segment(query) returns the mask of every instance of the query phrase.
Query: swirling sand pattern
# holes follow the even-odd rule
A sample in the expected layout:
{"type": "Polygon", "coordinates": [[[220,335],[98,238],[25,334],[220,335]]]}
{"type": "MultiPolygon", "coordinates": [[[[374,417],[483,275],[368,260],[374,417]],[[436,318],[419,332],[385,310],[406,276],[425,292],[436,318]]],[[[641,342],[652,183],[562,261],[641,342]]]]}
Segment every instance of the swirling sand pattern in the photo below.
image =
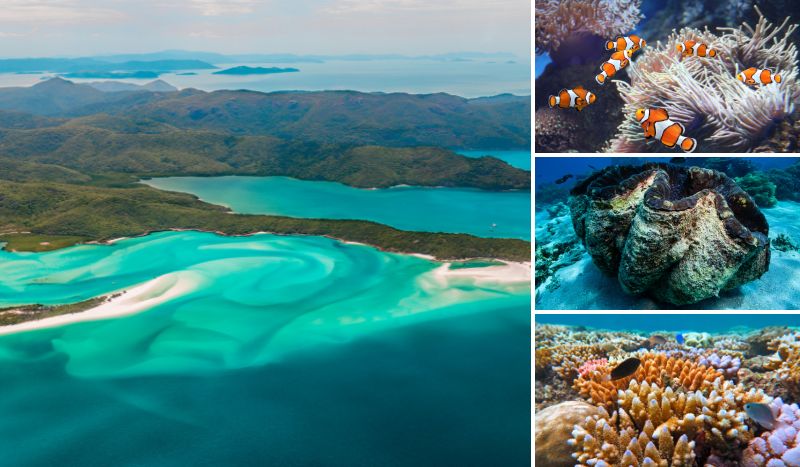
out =
{"type": "MultiPolygon", "coordinates": [[[[281,360],[288,353],[312,349],[317,346],[348,342],[361,335],[426,320],[484,311],[493,307],[530,306],[530,284],[524,281],[501,281],[460,274],[442,274],[440,264],[412,256],[388,254],[363,245],[350,245],[319,237],[285,237],[263,234],[246,237],[227,237],[198,232],[166,232],[117,242],[110,246],[86,245],[45,253],[0,253],[0,305],[35,303],[70,303],[121,290],[129,290],[119,298],[130,306],[147,301],[147,311],[120,318],[86,322],[36,331],[39,342],[52,342],[52,349],[39,349],[26,357],[41,358],[51,353],[66,356],[66,372],[78,377],[122,377],[159,374],[193,374],[253,366],[281,360]]],[[[22,334],[0,337],[0,359],[21,357],[14,349],[17,342],[30,340],[22,334]]]]}

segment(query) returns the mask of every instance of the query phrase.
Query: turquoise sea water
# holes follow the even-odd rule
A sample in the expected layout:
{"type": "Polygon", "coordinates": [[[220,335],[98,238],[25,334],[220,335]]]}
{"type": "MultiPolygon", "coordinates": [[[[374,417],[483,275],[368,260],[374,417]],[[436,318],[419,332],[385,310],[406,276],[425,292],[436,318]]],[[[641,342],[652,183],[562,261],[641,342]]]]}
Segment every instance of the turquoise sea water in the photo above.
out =
{"type": "Polygon", "coordinates": [[[133,465],[162,466],[207,465],[529,465],[529,283],[500,283],[442,274],[439,264],[411,256],[383,253],[366,246],[345,244],[320,237],[283,237],[265,234],[231,238],[198,232],[166,232],[118,242],[109,246],[85,245],[44,253],[0,253],[0,303],[67,303],[128,287],[122,299],[149,302],[149,310],[125,317],[0,336],[0,412],[0,448],[6,465],[133,465]],[[130,286],[145,283],[149,290],[142,292],[130,286]]]}
{"type": "Polygon", "coordinates": [[[150,179],[142,182],[159,189],[191,193],[208,202],[227,206],[240,213],[284,215],[292,217],[369,220],[405,230],[459,233],[468,233],[476,236],[530,239],[530,192],[519,191],[499,192],[461,188],[396,187],[387,189],[360,189],[333,182],[308,181],[282,177],[223,176],[219,177],[174,177],[150,179]]]}
{"type": "Polygon", "coordinates": [[[772,326],[779,326],[800,327],[800,315],[794,314],[733,314],[619,314],[615,315],[597,314],[537,314],[535,320],[537,324],[549,324],[573,326],[582,326],[588,328],[619,331],[628,331],[651,332],[657,331],[725,333],[734,332],[745,332],[772,326]]]}
{"type": "Polygon", "coordinates": [[[510,165],[519,168],[530,171],[532,166],[531,151],[527,150],[454,150],[459,154],[469,157],[473,157],[475,158],[489,155],[504,161],[510,165]]]}

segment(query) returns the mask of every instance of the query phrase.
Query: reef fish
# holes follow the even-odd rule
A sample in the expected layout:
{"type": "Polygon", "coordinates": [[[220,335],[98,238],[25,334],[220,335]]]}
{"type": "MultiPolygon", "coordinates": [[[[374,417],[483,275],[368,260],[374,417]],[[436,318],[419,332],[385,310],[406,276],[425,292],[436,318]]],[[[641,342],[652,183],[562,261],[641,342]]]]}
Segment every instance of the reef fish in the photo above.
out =
{"type": "Polygon", "coordinates": [[[567,174],[557,179],[554,183],[557,184],[561,184],[567,181],[568,179],[573,177],[573,175],[571,174],[567,174]]]}
{"type": "Polygon", "coordinates": [[[781,74],[774,74],[770,69],[759,69],[752,67],[741,72],[736,76],[738,80],[748,85],[752,86],[769,84],[773,82],[780,83],[782,79],[781,74]]]}
{"type": "Polygon", "coordinates": [[[676,49],[684,56],[713,57],[717,56],[717,51],[708,47],[706,44],[699,43],[693,40],[687,40],[687,41],[677,44],[676,49]]]}
{"type": "Polygon", "coordinates": [[[605,47],[606,50],[612,50],[619,51],[628,50],[635,51],[646,45],[646,41],[643,39],[635,35],[628,36],[621,36],[611,41],[607,41],[605,47]]]}
{"type": "Polygon", "coordinates": [[[684,335],[683,337],[682,333],[678,333],[675,337],[678,344],[684,344],[685,340],[684,335]]]}
{"type": "Polygon", "coordinates": [[[650,349],[658,345],[662,345],[667,343],[667,339],[662,336],[658,335],[653,335],[646,339],[641,343],[642,347],[650,349]]]}
{"type": "Polygon", "coordinates": [[[581,112],[586,107],[596,101],[596,95],[586,90],[582,86],[578,86],[573,89],[562,89],[557,96],[553,95],[549,96],[549,106],[552,108],[557,106],[565,109],[570,108],[574,108],[581,112]]]}
{"type": "Polygon", "coordinates": [[[746,414],[761,426],[771,431],[775,427],[776,423],[775,416],[768,404],[761,403],[746,403],[744,406],[746,414]]]}
{"type": "Polygon", "coordinates": [[[665,109],[655,108],[657,109],[637,109],[635,117],[644,130],[645,139],[649,139],[654,137],[667,147],[671,148],[677,145],[685,152],[692,152],[696,149],[697,143],[696,139],[683,136],[685,132],[685,127],[680,123],[671,121],[667,112],[665,109]]]}
{"type": "Polygon", "coordinates": [[[637,358],[633,357],[625,360],[619,364],[610,372],[609,379],[612,380],[616,380],[627,377],[635,373],[642,361],[637,358]]]}
{"type": "Polygon", "coordinates": [[[633,52],[632,50],[624,50],[622,51],[614,52],[609,59],[600,66],[602,72],[596,76],[596,82],[602,85],[607,81],[607,79],[615,75],[620,70],[624,68],[628,65],[633,52]]]}

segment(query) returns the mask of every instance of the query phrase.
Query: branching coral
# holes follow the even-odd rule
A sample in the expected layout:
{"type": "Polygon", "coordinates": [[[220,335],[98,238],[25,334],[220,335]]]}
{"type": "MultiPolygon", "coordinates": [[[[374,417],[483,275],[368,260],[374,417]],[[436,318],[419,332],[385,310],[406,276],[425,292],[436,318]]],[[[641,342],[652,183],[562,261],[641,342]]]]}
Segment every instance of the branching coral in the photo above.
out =
{"type": "Polygon", "coordinates": [[[770,402],[769,398],[759,391],[746,391],[740,386],[719,379],[704,391],[687,391],[681,388],[661,387],[653,384],[631,381],[627,389],[618,391],[618,407],[611,415],[607,412],[587,417],[584,423],[576,425],[569,443],[576,449],[573,455],[579,465],[608,466],[619,465],[695,466],[695,440],[701,440],[708,445],[713,455],[723,458],[732,454],[739,445],[748,442],[753,437],[752,428],[747,425],[743,405],[748,402],[770,402]]]}
{"type": "Polygon", "coordinates": [[[788,25],[788,19],[777,28],[761,16],[754,29],[746,24],[737,29],[719,28],[721,35],[695,29],[685,28],[671,35],[666,43],[649,44],[640,57],[629,66],[630,83],[615,81],[625,104],[623,112],[627,117],[619,127],[617,135],[606,148],[612,152],[629,152],[662,151],[663,144],[646,144],[642,129],[633,116],[638,108],[665,108],[671,119],[684,125],[687,135],[698,139],[700,152],[748,151],[760,146],[782,122],[791,118],[800,101],[800,83],[798,79],[797,49],[790,37],[798,25],[788,25]],[[735,78],[738,72],[749,67],[770,68],[782,75],[783,81],[752,89],[735,78]],[[682,59],[674,44],[693,39],[718,51],[718,56],[714,58],[691,57],[682,59]]]}
{"type": "Polygon", "coordinates": [[[639,9],[641,0],[536,0],[535,5],[535,45],[536,53],[551,52],[559,48],[563,43],[577,35],[584,33],[598,35],[610,40],[618,35],[628,33],[633,30],[643,17],[639,9]]]}
{"type": "Polygon", "coordinates": [[[595,265],[605,273],[617,276],[622,289],[631,294],[648,293],[661,301],[679,305],[695,303],[758,278],[768,269],[769,259],[768,225],[764,216],[746,193],[724,174],[706,169],[660,164],[646,164],[642,166],[613,166],[597,172],[577,185],[572,191],[569,202],[574,229],[590,254],[595,265]]]}
{"type": "Polygon", "coordinates": [[[574,388],[584,397],[596,404],[613,408],[617,402],[617,392],[627,387],[632,380],[659,386],[670,384],[675,384],[688,390],[693,390],[711,387],[718,378],[722,378],[723,374],[713,368],[701,365],[692,360],[670,357],[663,353],[654,353],[650,352],[638,354],[641,364],[634,374],[628,377],[617,380],[610,380],[609,376],[612,369],[617,365],[619,361],[596,365],[591,371],[582,372],[574,383],[574,388]]]}
{"type": "Polygon", "coordinates": [[[775,375],[786,384],[792,387],[795,393],[800,394],[800,334],[796,333],[791,333],[775,339],[769,343],[769,348],[776,351],[765,366],[767,368],[775,371],[775,375]]]}

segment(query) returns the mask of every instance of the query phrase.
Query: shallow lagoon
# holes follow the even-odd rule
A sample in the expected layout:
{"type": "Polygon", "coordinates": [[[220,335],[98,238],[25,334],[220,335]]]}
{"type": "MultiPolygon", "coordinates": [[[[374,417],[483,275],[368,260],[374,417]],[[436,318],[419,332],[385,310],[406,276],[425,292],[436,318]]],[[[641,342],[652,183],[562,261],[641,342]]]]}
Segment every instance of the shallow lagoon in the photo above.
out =
{"type": "Polygon", "coordinates": [[[280,215],[292,217],[369,220],[404,230],[457,233],[466,233],[482,237],[493,237],[530,239],[530,213],[531,193],[526,191],[493,192],[484,190],[461,188],[398,187],[384,189],[360,189],[333,182],[299,180],[286,177],[223,176],[219,177],[173,177],[150,179],[142,182],[159,189],[191,193],[210,203],[224,205],[239,213],[280,215]]]}
{"type": "Polygon", "coordinates": [[[528,368],[530,284],[481,280],[443,274],[440,264],[411,256],[382,253],[368,246],[346,244],[319,237],[285,237],[263,234],[241,238],[195,232],[166,232],[117,242],[109,246],[85,245],[44,253],[3,253],[1,303],[44,301],[63,303],[145,282],[161,284],[162,293],[144,297],[159,303],[144,313],[0,337],[0,376],[7,386],[0,396],[0,447],[11,465],[47,465],[56,457],[65,465],[117,465],[124,463],[157,466],[200,465],[400,465],[484,464],[529,465],[528,368]]]}

